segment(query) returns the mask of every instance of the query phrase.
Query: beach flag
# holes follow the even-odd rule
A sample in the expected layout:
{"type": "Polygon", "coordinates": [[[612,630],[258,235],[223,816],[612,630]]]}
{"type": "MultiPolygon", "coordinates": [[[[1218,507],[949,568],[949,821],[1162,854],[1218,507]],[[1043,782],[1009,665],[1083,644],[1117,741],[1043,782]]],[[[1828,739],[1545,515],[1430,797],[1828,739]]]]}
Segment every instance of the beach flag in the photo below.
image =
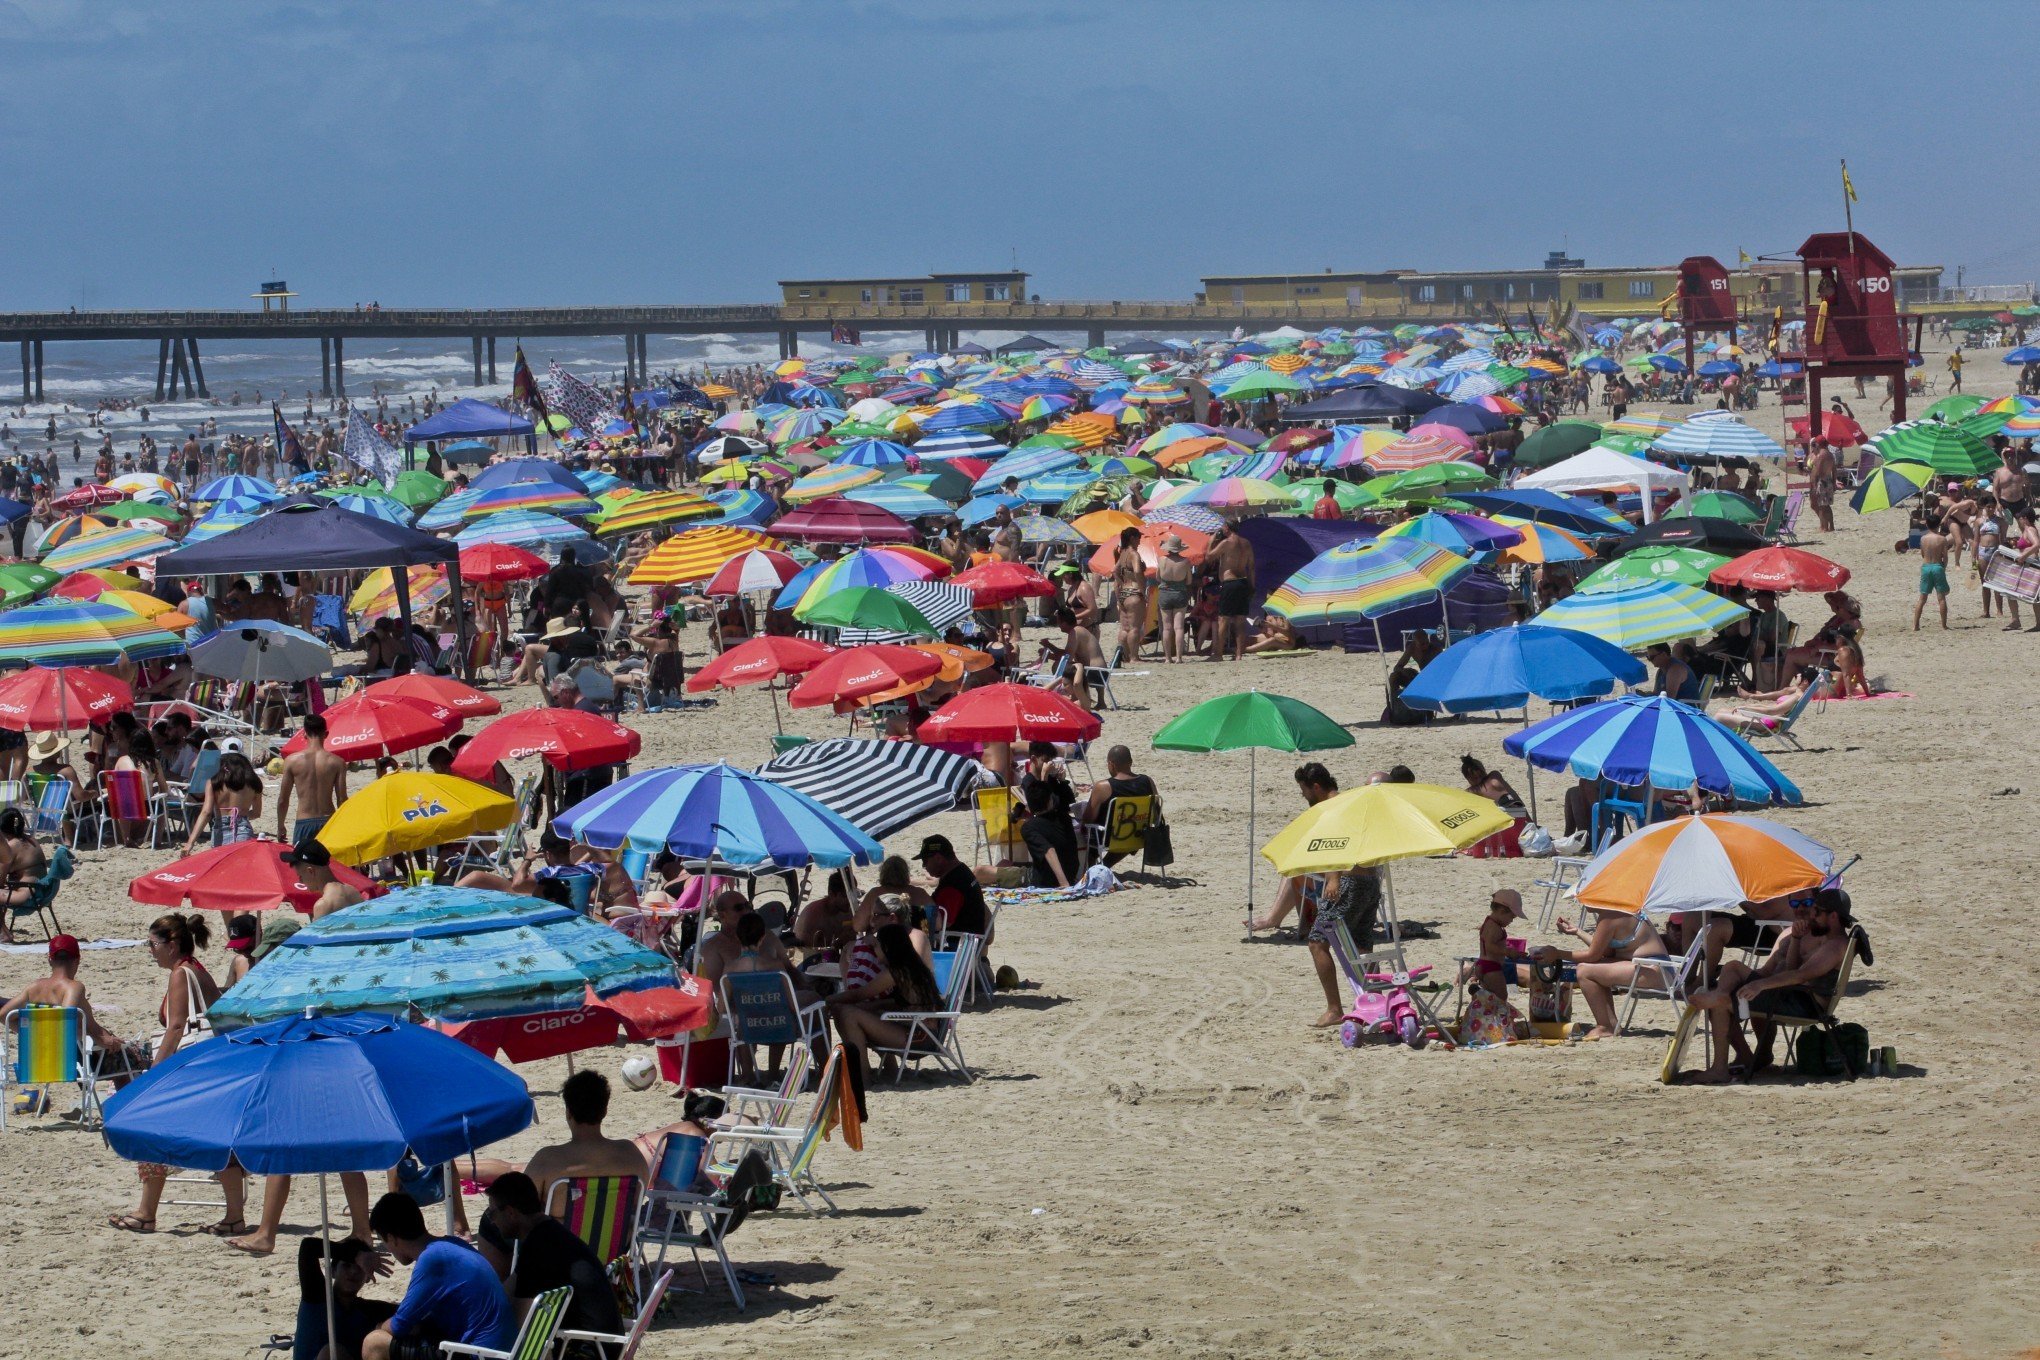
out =
{"type": "Polygon", "coordinates": [[[1848,202],[1852,204],[1859,201],[1844,159],[1841,163],[1842,182],[1848,202]]]}
{"type": "Polygon", "coordinates": [[[272,411],[275,429],[275,441],[279,460],[291,466],[309,466],[304,448],[297,434],[281,414],[280,405],[272,402],[272,411]]]}
{"type": "Polygon", "coordinates": [[[1739,265],[1748,265],[1754,261],[1747,251],[1739,247],[1738,250],[1738,261],[1739,265]]]}
{"type": "Polygon", "coordinates": [[[340,452],[343,460],[368,472],[386,487],[392,485],[402,468],[402,454],[379,434],[371,420],[356,410],[350,410],[340,452]]]}
{"type": "Polygon", "coordinates": [[[569,373],[555,360],[549,364],[549,377],[552,388],[552,406],[574,425],[590,436],[596,434],[615,414],[608,401],[599,390],[569,373]]]}
{"type": "Polygon", "coordinates": [[[520,342],[515,349],[513,371],[512,396],[537,414],[542,424],[548,412],[543,394],[522,350],[520,342]]]}

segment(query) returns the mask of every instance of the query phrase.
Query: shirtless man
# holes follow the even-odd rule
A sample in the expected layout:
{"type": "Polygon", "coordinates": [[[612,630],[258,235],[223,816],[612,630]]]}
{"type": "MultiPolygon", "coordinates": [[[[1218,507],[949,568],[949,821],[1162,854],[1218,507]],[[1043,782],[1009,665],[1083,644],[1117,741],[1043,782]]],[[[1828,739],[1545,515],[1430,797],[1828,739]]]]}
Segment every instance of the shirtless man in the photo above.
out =
{"type": "Polygon", "coordinates": [[[1832,447],[1823,440],[1816,439],[1811,444],[1807,465],[1810,481],[1808,499],[1815,511],[1818,522],[1825,533],[1834,531],[1833,505],[1837,482],[1836,463],[1832,447]]]}
{"type": "Polygon", "coordinates": [[[1724,965],[1714,988],[1693,995],[1691,1004],[1705,1013],[1714,1037],[1712,1065],[1695,1080],[1704,1085],[1731,1081],[1730,1052],[1743,1062],[1742,1077],[1753,1077],[1772,1065],[1777,1026],[1770,1017],[1814,1018],[1833,996],[1841,968],[1856,939],[1849,895],[1840,889],[1827,888],[1794,896],[1790,901],[1792,921],[1764,962],[1753,970],[1737,961],[1724,965]],[[1744,1036],[1736,1013],[1745,1006],[1758,1044],[1754,1053],[1744,1036]]]}
{"type": "Polygon", "coordinates": [[[280,862],[293,868],[306,886],[318,893],[311,913],[312,919],[316,920],[365,900],[358,890],[338,880],[332,872],[330,851],[316,839],[306,839],[280,856],[280,862]]]}
{"type": "MultiPolygon", "coordinates": [[[[744,949],[737,935],[736,924],[751,908],[742,893],[731,890],[717,896],[712,909],[719,926],[718,931],[704,940],[698,948],[695,973],[714,990],[726,973],[732,971],[744,949]]],[[[775,934],[767,932],[756,947],[756,966],[739,971],[781,969],[794,976],[793,963],[783,944],[775,934]]]]}
{"type": "Polygon", "coordinates": [[[1211,659],[1215,662],[1223,661],[1229,640],[1234,661],[1242,661],[1247,639],[1246,618],[1251,600],[1255,563],[1252,545],[1228,527],[1213,540],[1208,560],[1215,564],[1220,585],[1219,614],[1211,659]]]}
{"type": "Polygon", "coordinates": [[[26,1006],[72,1007],[80,1011],[92,1043],[103,1053],[112,1053],[120,1048],[120,1041],[102,1027],[93,1013],[85,985],[77,977],[81,947],[74,936],[59,933],[48,941],[49,975],[28,984],[23,990],[0,1006],[0,1025],[6,1016],[26,1006]]]}
{"type": "Polygon", "coordinates": [[[303,731],[306,741],[305,747],[284,761],[276,802],[276,838],[298,846],[317,834],[330,818],[338,804],[347,797],[346,762],[326,749],[327,724],[322,715],[313,714],[304,718],[303,731]],[[287,817],[295,792],[299,816],[286,835],[287,817]]]}
{"type": "Polygon", "coordinates": [[[1937,595],[1940,623],[1944,630],[1949,628],[1947,599],[1950,587],[1946,569],[1950,541],[1940,529],[1931,527],[1922,532],[1919,548],[1922,560],[1919,581],[1919,593],[1913,620],[1913,630],[1919,631],[1929,594],[1937,595]]]}
{"type": "Polygon", "coordinates": [[[542,1148],[522,1168],[544,1194],[553,1181],[569,1177],[634,1176],[650,1183],[649,1169],[645,1155],[632,1139],[605,1137],[601,1128],[609,1109],[611,1089],[608,1079],[599,1072],[584,1069],[567,1078],[561,1089],[568,1131],[567,1141],[542,1148]]]}
{"type": "Polygon", "coordinates": [[[1079,623],[1074,612],[1068,606],[1058,606],[1055,612],[1056,626],[1064,631],[1064,646],[1043,643],[1045,657],[1068,656],[1068,665],[1060,687],[1071,700],[1088,711],[1093,706],[1085,675],[1087,669],[1105,667],[1102,648],[1094,632],[1079,623]]]}
{"type": "Polygon", "coordinates": [[[2021,469],[2020,456],[2008,445],[2000,452],[2004,464],[1992,474],[1992,488],[2003,513],[2003,521],[2008,527],[2026,507],[2029,492],[2028,475],[2021,469]]]}

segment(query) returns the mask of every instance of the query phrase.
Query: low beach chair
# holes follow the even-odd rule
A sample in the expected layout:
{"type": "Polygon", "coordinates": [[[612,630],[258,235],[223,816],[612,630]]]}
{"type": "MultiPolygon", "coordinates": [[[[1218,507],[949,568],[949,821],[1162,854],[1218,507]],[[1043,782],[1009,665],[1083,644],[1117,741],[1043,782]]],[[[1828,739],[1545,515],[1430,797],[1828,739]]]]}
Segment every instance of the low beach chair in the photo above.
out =
{"type": "Polygon", "coordinates": [[[63,778],[52,778],[43,783],[37,794],[31,833],[38,837],[48,837],[60,843],[64,837],[74,788],[70,780],[63,778]]]}
{"type": "Polygon", "coordinates": [[[448,1340],[439,1342],[440,1354],[450,1357],[474,1357],[478,1360],[549,1360],[556,1348],[560,1327],[573,1292],[571,1285],[547,1291],[534,1299],[510,1348],[502,1350],[448,1340]]]}
{"type": "MultiPolygon", "coordinates": [[[[1867,949],[1867,934],[1859,924],[1851,930],[1849,947],[1838,970],[1833,991],[1826,999],[1818,1015],[1812,1017],[1774,1016],[1766,1017],[1782,1031],[1786,1039],[1784,1065],[1788,1066],[1796,1060],[1798,1034],[1810,1027],[1834,1028],[1836,1012],[1847,991],[1856,961],[1867,949]]],[[[1746,1023],[1750,1019],[1747,1003],[1738,1001],[1737,1016],[1746,1023]]]]}
{"type": "Polygon", "coordinates": [[[1025,853],[1025,845],[1018,832],[1022,806],[1018,789],[1008,784],[974,790],[975,815],[974,824],[975,837],[974,856],[981,863],[994,864],[1000,856],[1015,857],[1025,853]]]}
{"type": "Polygon", "coordinates": [[[1635,965],[1630,983],[1624,992],[1625,1002],[1617,1027],[1617,1036],[1628,1031],[1638,1002],[1643,999],[1657,999],[1671,1002],[1676,1012],[1683,1011],[1692,993],[1702,990],[1706,940],[1706,931],[1695,931],[1693,940],[1683,956],[1639,957],[1632,960],[1635,965]]]}
{"type": "Polygon", "coordinates": [[[636,1235],[646,1183],[636,1176],[572,1177],[553,1180],[545,1189],[544,1200],[548,1212],[591,1248],[607,1270],[622,1264],[631,1272],[634,1289],[642,1286],[641,1263],[637,1260],[636,1235]]]}
{"type": "Polygon", "coordinates": [[[907,1029],[907,1037],[903,1045],[892,1049],[875,1044],[869,1046],[873,1052],[900,1058],[900,1070],[895,1079],[896,1084],[904,1075],[906,1067],[931,1058],[969,1083],[974,1080],[963,1054],[957,1032],[964,993],[982,948],[982,937],[964,934],[949,937],[957,942],[955,950],[935,953],[935,975],[942,988],[942,1010],[921,1012],[899,1011],[885,1012],[881,1018],[907,1029]]]}
{"type": "Polygon", "coordinates": [[[730,1025],[731,1080],[735,1078],[736,1057],[738,1046],[769,1047],[814,1043],[823,1039],[827,1032],[820,1000],[802,1005],[789,977],[778,970],[726,974],[719,985],[723,1012],[730,1025]]]}
{"type": "Polygon", "coordinates": [[[1089,842],[1089,848],[1094,862],[1101,862],[1106,855],[1129,856],[1139,853],[1143,871],[1147,870],[1146,833],[1160,818],[1159,796],[1152,794],[1115,796],[1106,804],[1101,822],[1084,826],[1089,842]]]}
{"type": "Polygon", "coordinates": [[[10,923],[27,916],[35,916],[44,930],[46,938],[52,938],[63,931],[54,909],[54,904],[61,884],[75,873],[75,866],[70,850],[59,843],[48,852],[46,867],[42,877],[25,882],[31,893],[27,902],[9,907],[10,923]]]}
{"type": "Polygon", "coordinates": [[[712,1132],[705,1155],[709,1175],[729,1177],[746,1155],[754,1151],[765,1157],[774,1182],[811,1211],[814,1207],[808,1197],[810,1191],[833,1213],[838,1207],[813,1176],[813,1162],[841,1099],[843,1050],[840,1046],[831,1050],[803,1122],[747,1125],[712,1132]]]}
{"type": "Polygon", "coordinates": [[[1817,673],[1813,681],[1781,718],[1769,721],[1723,717],[1724,725],[1752,739],[1762,736],[1769,736],[1784,742],[1797,752],[1805,749],[1794,733],[1794,729],[1811,704],[1818,699],[1824,699],[1831,682],[1831,676],[1824,670],[1817,673]]]}
{"type": "Polygon", "coordinates": [[[79,1125],[85,1128],[99,1119],[97,1054],[86,1031],[84,1013],[80,1008],[30,1005],[10,1013],[0,1034],[0,1130],[4,1130],[14,1089],[34,1089],[46,1095],[50,1086],[76,1084],[80,1090],[79,1125]]]}
{"type": "Polygon", "coordinates": [[[557,1339],[563,1346],[577,1343],[592,1350],[602,1360],[634,1360],[645,1336],[656,1319],[666,1293],[671,1284],[673,1271],[669,1268],[659,1275],[645,1295],[636,1318],[628,1332],[622,1335],[564,1329],[558,1332],[557,1339]]]}
{"type": "Polygon", "coordinates": [[[790,1111],[799,1101],[813,1063],[813,1047],[807,1044],[797,1044],[790,1049],[780,1083],[775,1090],[726,1084],[719,1093],[724,1103],[724,1112],[709,1122],[711,1131],[734,1129],[750,1125],[782,1126],[790,1121],[790,1111]]]}
{"type": "Polygon", "coordinates": [[[654,1188],[647,1197],[637,1236],[641,1250],[656,1245],[659,1254],[649,1269],[663,1271],[666,1252],[675,1246],[689,1249],[706,1285],[708,1276],[701,1262],[701,1252],[710,1251],[718,1261],[738,1311],[746,1309],[745,1295],[727,1253],[727,1241],[751,1214],[755,1191],[773,1183],[773,1175],[763,1155],[755,1151],[746,1154],[721,1187],[712,1194],[654,1188]],[[699,1228],[688,1226],[691,1218],[699,1216],[699,1228]]]}

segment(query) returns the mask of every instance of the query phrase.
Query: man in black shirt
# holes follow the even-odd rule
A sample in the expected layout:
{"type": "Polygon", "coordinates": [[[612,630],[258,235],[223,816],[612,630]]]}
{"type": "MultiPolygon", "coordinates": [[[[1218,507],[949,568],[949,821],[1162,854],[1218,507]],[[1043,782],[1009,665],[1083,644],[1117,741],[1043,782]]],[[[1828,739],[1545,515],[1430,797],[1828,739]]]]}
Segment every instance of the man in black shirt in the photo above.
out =
{"type": "Polygon", "coordinates": [[[592,580],[586,568],[578,564],[575,548],[569,546],[562,549],[559,563],[542,579],[540,592],[552,614],[565,616],[571,612],[577,612],[584,628],[589,622],[588,596],[592,586],[592,580]]]}
{"type": "Polygon", "coordinates": [[[1029,886],[1037,888],[1069,887],[1079,876],[1077,846],[1074,831],[1068,817],[1056,807],[1054,796],[1046,784],[1036,783],[1028,787],[1026,799],[1029,814],[1020,828],[1032,862],[1029,886]]]}
{"type": "Polygon", "coordinates": [[[520,1307],[551,1289],[569,1285],[574,1290],[563,1319],[563,1330],[619,1335],[626,1329],[605,1269],[594,1250],[557,1220],[544,1213],[538,1188],[529,1176],[522,1172],[508,1172],[493,1181],[486,1192],[490,1207],[481,1220],[480,1237],[506,1258],[515,1244],[515,1269],[505,1282],[510,1294],[520,1307]]]}
{"type": "Polygon", "coordinates": [[[958,861],[949,838],[939,835],[925,837],[916,858],[936,882],[932,900],[946,912],[949,931],[983,935],[989,926],[989,915],[982,888],[970,867],[958,861]]]}

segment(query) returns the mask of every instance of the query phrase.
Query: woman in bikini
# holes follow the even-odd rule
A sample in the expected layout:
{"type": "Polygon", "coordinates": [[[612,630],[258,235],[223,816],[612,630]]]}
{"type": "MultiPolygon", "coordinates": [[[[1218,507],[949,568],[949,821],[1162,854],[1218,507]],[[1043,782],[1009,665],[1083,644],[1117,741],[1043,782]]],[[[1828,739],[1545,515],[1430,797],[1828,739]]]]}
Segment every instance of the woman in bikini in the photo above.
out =
{"type": "Polygon", "coordinates": [[[1146,628],[1146,569],[1139,552],[1140,530],[1129,526],[1121,532],[1113,573],[1118,623],[1118,665],[1137,663],[1146,628]]]}
{"type": "Polygon", "coordinates": [[[1184,642],[1185,621],[1192,603],[1192,581],[1195,566],[1184,556],[1185,542],[1179,535],[1171,534],[1161,539],[1162,556],[1157,563],[1158,603],[1164,664],[1184,662],[1187,649],[1184,642]]]}
{"type": "Polygon", "coordinates": [[[251,763],[231,740],[233,747],[223,754],[218,772],[208,784],[198,816],[193,819],[182,853],[188,856],[194,852],[199,827],[210,825],[214,847],[256,839],[256,824],[262,815],[263,786],[251,763]]]}
{"type": "Polygon", "coordinates": [[[1585,949],[1565,951],[1546,945],[1533,952],[1536,961],[1574,964],[1578,983],[1592,1013],[1595,1025],[1586,1037],[1593,1039],[1614,1037],[1618,1030],[1612,995],[1629,985],[1635,976],[1638,958],[1667,958],[1671,953],[1651,921],[1643,914],[1604,913],[1590,936],[1563,917],[1556,922],[1558,932],[1586,941],[1585,949]]]}

